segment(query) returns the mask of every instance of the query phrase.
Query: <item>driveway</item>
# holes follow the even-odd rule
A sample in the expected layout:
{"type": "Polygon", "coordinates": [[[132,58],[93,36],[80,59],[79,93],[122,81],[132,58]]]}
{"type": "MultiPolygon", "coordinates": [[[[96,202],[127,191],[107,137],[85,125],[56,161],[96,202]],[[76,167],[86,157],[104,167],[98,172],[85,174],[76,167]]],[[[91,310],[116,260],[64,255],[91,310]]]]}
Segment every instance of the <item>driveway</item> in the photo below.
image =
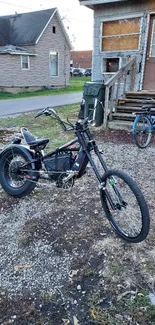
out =
{"type": "Polygon", "coordinates": [[[19,113],[36,110],[41,109],[42,109],[48,106],[50,107],[54,107],[72,104],[80,102],[82,98],[82,92],[78,92],[80,93],[73,93],[57,95],[44,96],[27,98],[17,99],[1,100],[0,103],[0,116],[5,116],[14,114],[19,113]]]}

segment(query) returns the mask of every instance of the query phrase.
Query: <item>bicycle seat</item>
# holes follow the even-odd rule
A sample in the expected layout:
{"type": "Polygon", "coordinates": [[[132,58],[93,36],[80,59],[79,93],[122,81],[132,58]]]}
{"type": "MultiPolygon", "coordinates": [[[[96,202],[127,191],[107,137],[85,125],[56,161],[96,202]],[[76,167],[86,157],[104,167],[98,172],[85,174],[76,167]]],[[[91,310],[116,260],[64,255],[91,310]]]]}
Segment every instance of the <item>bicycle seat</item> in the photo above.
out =
{"type": "Polygon", "coordinates": [[[151,108],[155,108],[155,104],[146,104],[142,106],[142,109],[147,111],[148,112],[152,111],[151,110],[151,108]]]}
{"type": "Polygon", "coordinates": [[[49,141],[49,139],[47,138],[42,139],[38,139],[25,128],[23,128],[25,127],[21,128],[21,132],[23,137],[25,141],[30,147],[32,149],[37,150],[35,149],[39,148],[39,150],[44,149],[46,145],[49,141]]]}

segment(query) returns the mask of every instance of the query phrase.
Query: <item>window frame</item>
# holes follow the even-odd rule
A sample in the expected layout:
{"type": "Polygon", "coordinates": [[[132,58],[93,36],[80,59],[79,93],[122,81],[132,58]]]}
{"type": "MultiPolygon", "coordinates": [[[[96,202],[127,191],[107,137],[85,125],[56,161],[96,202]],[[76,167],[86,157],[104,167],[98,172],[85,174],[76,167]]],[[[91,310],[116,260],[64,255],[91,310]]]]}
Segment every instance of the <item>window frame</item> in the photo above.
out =
{"type": "Polygon", "coordinates": [[[23,54],[21,56],[21,66],[22,70],[30,70],[30,59],[29,55],[23,54]],[[27,64],[28,62],[28,67],[26,68],[23,67],[23,57],[27,57],[28,59],[27,64]]]}
{"type": "Polygon", "coordinates": [[[152,50],[152,46],[154,45],[155,47],[155,43],[153,44],[153,37],[155,34],[155,18],[153,21],[152,30],[151,41],[150,46],[150,50],[149,57],[153,57],[151,58],[155,57],[155,55],[151,55],[152,50]]]}
{"type": "Polygon", "coordinates": [[[49,57],[50,71],[50,76],[53,77],[59,77],[59,53],[56,51],[51,51],[50,49],[49,53],[49,57]],[[57,56],[57,64],[56,71],[57,69],[57,74],[52,74],[51,71],[52,73],[51,69],[52,71],[51,66],[51,58],[52,52],[54,55],[54,52],[57,56]]]}

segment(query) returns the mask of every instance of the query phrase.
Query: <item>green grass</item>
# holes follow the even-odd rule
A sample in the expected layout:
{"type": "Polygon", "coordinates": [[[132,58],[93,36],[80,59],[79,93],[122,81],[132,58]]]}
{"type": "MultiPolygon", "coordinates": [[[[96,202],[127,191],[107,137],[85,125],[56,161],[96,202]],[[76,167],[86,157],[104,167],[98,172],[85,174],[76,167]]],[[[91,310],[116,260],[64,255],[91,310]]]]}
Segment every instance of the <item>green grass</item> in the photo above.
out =
{"type": "Polygon", "coordinates": [[[39,90],[32,92],[23,92],[18,94],[14,94],[6,92],[0,92],[0,100],[11,99],[21,98],[30,97],[45,96],[49,95],[64,94],[74,92],[80,92],[83,90],[83,86],[85,82],[90,81],[90,77],[71,77],[69,86],[68,86],[64,88],[51,89],[49,90],[47,89],[39,90]]]}
{"type": "MultiPolygon", "coordinates": [[[[50,117],[40,116],[42,117],[36,118],[35,119],[36,112],[30,112],[32,113],[28,113],[20,114],[17,118],[17,116],[13,117],[13,116],[6,118],[0,118],[0,129],[4,129],[8,128],[9,132],[7,133],[11,133],[11,128],[17,127],[20,131],[20,128],[24,126],[25,127],[36,136],[39,138],[49,137],[50,141],[45,151],[52,149],[61,145],[75,137],[74,132],[70,131],[71,132],[64,132],[61,127],[55,120],[50,117]]],[[[77,119],[78,114],[79,110],[79,104],[74,104],[70,105],[58,108],[55,109],[63,120],[67,120],[67,116],[71,122],[75,122],[77,119]]],[[[0,144],[2,141],[1,136],[4,137],[3,132],[1,132],[0,140],[0,144]]]]}

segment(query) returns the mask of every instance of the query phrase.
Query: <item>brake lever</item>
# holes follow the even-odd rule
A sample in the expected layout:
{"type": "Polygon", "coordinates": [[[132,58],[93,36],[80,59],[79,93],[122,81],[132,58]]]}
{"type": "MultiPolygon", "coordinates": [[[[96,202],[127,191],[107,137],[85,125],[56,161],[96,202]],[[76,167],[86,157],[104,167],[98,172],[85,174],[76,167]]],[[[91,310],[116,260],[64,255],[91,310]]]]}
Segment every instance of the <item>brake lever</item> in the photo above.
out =
{"type": "Polygon", "coordinates": [[[43,115],[50,116],[51,114],[49,110],[48,111],[48,107],[46,108],[37,114],[35,117],[36,118],[43,115]]]}

